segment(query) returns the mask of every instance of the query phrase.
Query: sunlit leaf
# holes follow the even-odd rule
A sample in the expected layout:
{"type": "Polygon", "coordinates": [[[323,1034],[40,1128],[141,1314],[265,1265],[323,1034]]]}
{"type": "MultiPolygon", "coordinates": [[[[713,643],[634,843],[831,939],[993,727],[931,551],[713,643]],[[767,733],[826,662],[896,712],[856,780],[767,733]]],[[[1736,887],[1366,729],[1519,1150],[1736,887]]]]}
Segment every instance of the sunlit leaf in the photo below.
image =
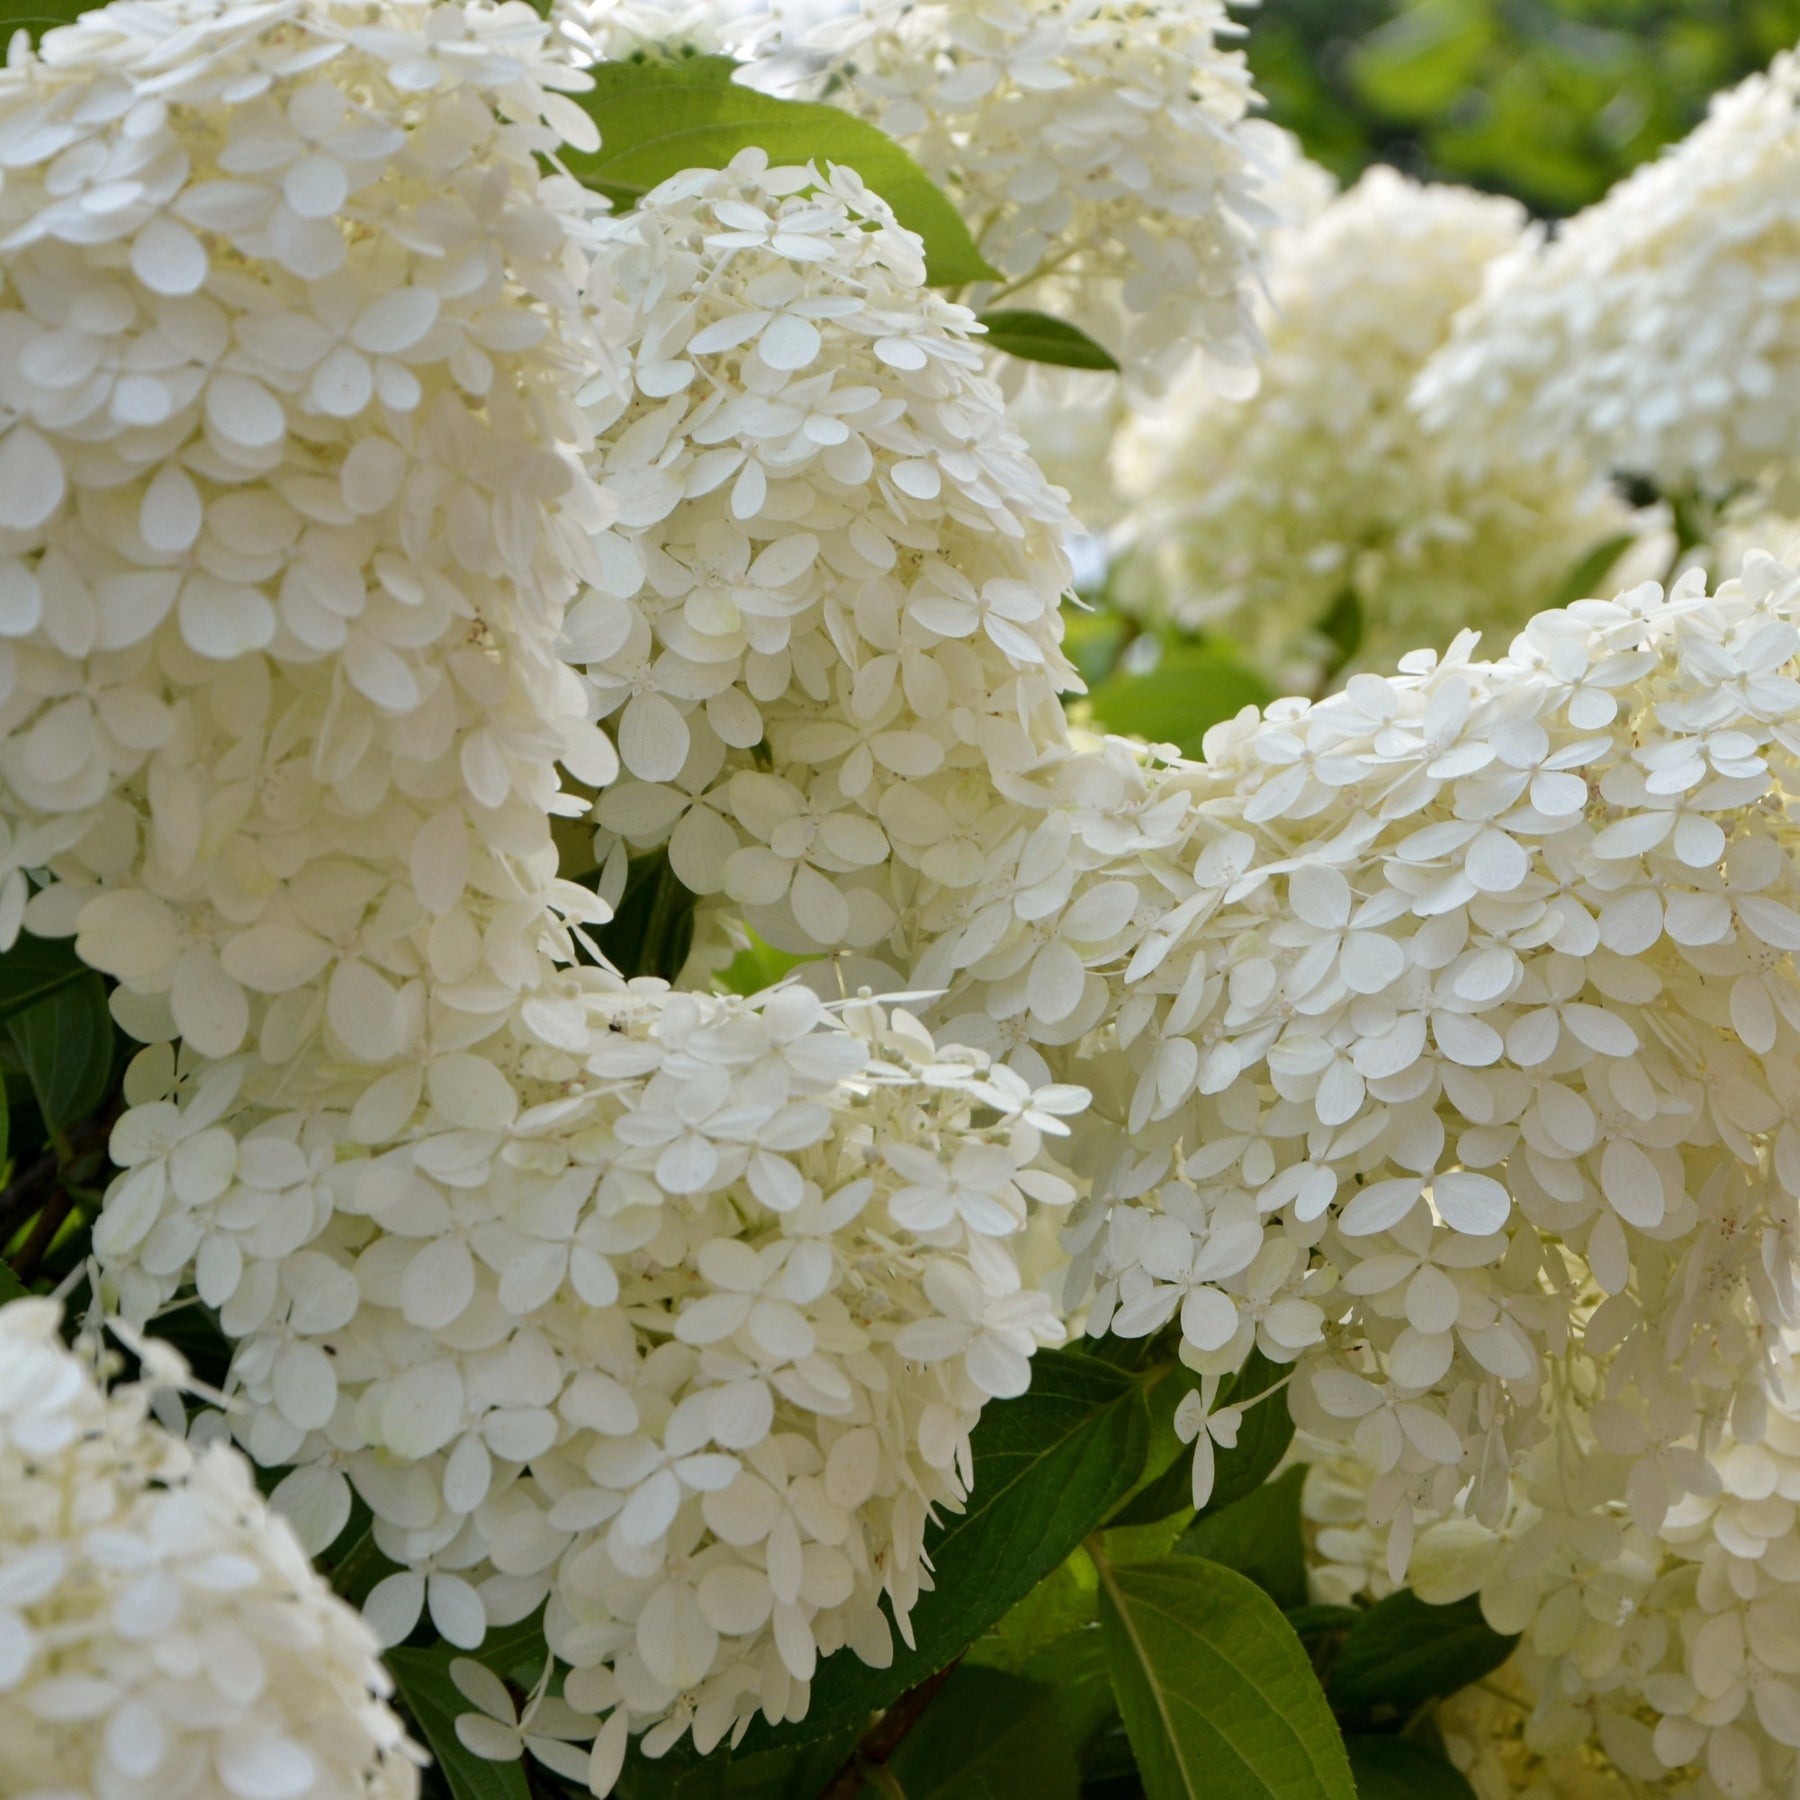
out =
{"type": "Polygon", "coordinates": [[[762,148],[776,165],[816,163],[822,171],[834,164],[852,168],[923,241],[931,283],[954,286],[996,278],[956,209],[908,152],[873,125],[836,107],[780,98],[734,82],[735,65],[728,57],[694,56],[604,63],[594,70],[595,89],[577,98],[597,119],[603,142],[598,153],[566,155],[570,168],[624,209],[669,177],[693,168],[723,168],[741,149],[762,148]]]}

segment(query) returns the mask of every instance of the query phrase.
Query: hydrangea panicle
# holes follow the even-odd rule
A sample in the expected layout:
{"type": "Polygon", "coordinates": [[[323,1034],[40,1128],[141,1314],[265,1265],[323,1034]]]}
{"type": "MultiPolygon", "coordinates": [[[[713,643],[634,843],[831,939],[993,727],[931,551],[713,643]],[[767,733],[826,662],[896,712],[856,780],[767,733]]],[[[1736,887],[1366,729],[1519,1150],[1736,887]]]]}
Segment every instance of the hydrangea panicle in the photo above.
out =
{"type": "Polygon", "coordinates": [[[1683,142],[1637,171],[1547,239],[1535,231],[1493,266],[1480,298],[1420,375],[1415,396],[1426,420],[1478,479],[1497,460],[1556,466],[1576,477],[1617,470],[1651,478],[1667,494],[1699,490],[1718,499],[1746,483],[1774,481],[1790,506],[1800,415],[1795,414],[1798,265],[1792,223],[1792,170],[1800,141],[1800,56],[1784,51],[1766,71],[1715,97],[1707,117],[1683,142]]]}
{"type": "Polygon", "coordinates": [[[1446,186],[1424,186],[1379,167],[1300,227],[1277,234],[1272,261],[1267,353],[1258,390],[1247,400],[1218,397],[1193,374],[1166,405],[1132,420],[1116,444],[1113,462],[1125,509],[1117,527],[1120,603],[1190,630],[1226,629],[1280,682],[1311,691],[1344,660],[1332,621],[1352,609],[1360,625],[1350,667],[1385,669],[1410,649],[1443,646],[1462,628],[1509,633],[1545,604],[1586,554],[1630,525],[1624,507],[1536,466],[1536,459],[1492,460],[1480,480],[1461,479],[1406,403],[1414,378],[1480,286],[1484,269],[1519,241],[1525,215],[1516,202],[1446,186]]]}
{"type": "Polygon", "coordinates": [[[54,1303],[26,1298],[0,1306],[0,1752],[8,1792],[133,1797],[177,1794],[196,1800],[407,1800],[418,1792],[419,1753],[384,1700],[391,1687],[371,1632],[312,1569],[287,1524],[267,1509],[241,1456],[222,1444],[196,1452],[149,1416],[153,1383],[178,1373],[165,1346],[139,1382],[103,1390],[92,1368],[62,1346],[54,1303]]]}

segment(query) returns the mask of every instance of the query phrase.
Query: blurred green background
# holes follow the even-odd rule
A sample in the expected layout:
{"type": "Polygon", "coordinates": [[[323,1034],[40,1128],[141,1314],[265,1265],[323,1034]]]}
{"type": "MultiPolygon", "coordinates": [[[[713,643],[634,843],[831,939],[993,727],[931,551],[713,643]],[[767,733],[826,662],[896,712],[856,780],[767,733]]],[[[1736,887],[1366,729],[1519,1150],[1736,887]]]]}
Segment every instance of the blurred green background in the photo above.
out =
{"type": "Polygon", "coordinates": [[[1541,215],[1565,215],[1594,201],[1622,174],[1692,128],[1713,91],[1734,83],[1800,39],[1800,0],[1265,0],[1244,15],[1251,63],[1273,119],[1298,133],[1309,153],[1349,181],[1371,162],[1388,162],[1418,177],[1456,181],[1515,195],[1541,215]]]}

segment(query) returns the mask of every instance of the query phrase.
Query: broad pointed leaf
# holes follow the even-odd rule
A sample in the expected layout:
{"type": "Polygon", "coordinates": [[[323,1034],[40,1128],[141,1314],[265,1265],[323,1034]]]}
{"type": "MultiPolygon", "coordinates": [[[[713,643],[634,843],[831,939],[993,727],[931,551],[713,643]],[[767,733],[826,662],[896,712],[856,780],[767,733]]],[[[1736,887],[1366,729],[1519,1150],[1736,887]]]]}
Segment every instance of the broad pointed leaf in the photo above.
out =
{"type": "Polygon", "coordinates": [[[1085,370],[1117,372],[1120,366],[1113,355],[1073,324],[1038,311],[1018,309],[998,309],[978,315],[988,331],[988,342],[994,347],[1018,359],[1085,370]]]}
{"type": "Polygon", "coordinates": [[[1354,1800],[1355,1788],[1338,1728],[1300,1642],[1267,1595],[1239,1574],[1196,1558],[1171,1558],[1162,1562],[1101,1570],[1101,1616],[1113,1682],[1148,1800],[1354,1800]]]}
{"type": "Polygon", "coordinates": [[[775,165],[816,163],[823,173],[833,164],[853,169],[923,241],[931,283],[957,286],[998,277],[982,256],[961,216],[910,154],[873,125],[833,106],[779,98],[735,83],[736,64],[716,55],[604,63],[593,71],[595,88],[578,99],[594,115],[602,136],[600,151],[566,157],[574,173],[625,209],[664,180],[691,168],[723,168],[741,149],[761,147],[775,165]]]}

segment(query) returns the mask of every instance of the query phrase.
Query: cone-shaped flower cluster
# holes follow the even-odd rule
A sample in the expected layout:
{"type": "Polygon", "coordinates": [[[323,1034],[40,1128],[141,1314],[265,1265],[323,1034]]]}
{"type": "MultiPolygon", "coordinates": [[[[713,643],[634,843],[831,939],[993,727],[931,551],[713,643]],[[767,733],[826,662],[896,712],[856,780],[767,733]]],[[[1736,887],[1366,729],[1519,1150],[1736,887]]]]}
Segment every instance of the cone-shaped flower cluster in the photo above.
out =
{"type": "MultiPolygon", "coordinates": [[[[1206,1374],[1236,1367],[1252,1345],[1295,1369],[1290,1404],[1315,1439],[1343,1444],[1369,1471],[1368,1517],[1384,1531],[1389,1579],[1406,1577],[1416,1525],[1452,1516],[1521,1544],[1499,1589],[1510,1630],[1537,1620],[1548,1652],[1577,1654],[1554,1621],[1595,1591],[1587,1577],[1629,1552],[1656,1583],[1662,1556],[1709,1572],[1658,1586],[1652,1611],[1670,1612],[1623,1671],[1580,1652],[1594,1692],[1636,1680],[1669,1765],[1716,1758],[1730,1794],[1774,1792],[1800,1724],[1785,1639],[1800,1570],[1790,1566],[1795,1485],[1785,1466],[1800,1168],[1794,1049],[1800,1042],[1800,895],[1790,797],[1800,789],[1800,573],[1765,556],[1709,596],[1696,574],[1667,598],[1655,585],[1537,617],[1500,662],[1470,662],[1471,637],[1395,680],[1361,674],[1325,703],[1286,702],[1213,729],[1204,765],[1145,772],[1115,744],[1066,765],[1065,908],[1003,941],[945,939],[936,963],[959,977],[957,1030],[1056,1038],[1035,972],[1059,920],[1100,919],[1090,1029],[1062,1053],[1097,1095],[1073,1151],[1091,1189],[1066,1240],[1078,1254],[1070,1305],[1092,1293],[1089,1330],[1141,1335],[1178,1321],[1184,1359],[1206,1374]]],[[[1208,1384],[1177,1420],[1196,1445],[1196,1494],[1205,1494],[1212,1460],[1208,1384]]]]}
{"type": "Polygon", "coordinates": [[[1795,399],[1800,343],[1800,269],[1793,170],[1800,147],[1800,57],[1784,52],[1770,68],[1715,99],[1708,118],[1674,150],[1630,177],[1544,243],[1536,233],[1494,269],[1482,296],[1420,379],[1418,394],[1426,418],[1477,476],[1494,463],[1556,464],[1576,475],[1619,470],[1650,477],[1667,492],[1697,488],[1716,495],[1768,475],[1791,477],[1800,421],[1795,399]]]}
{"type": "Polygon", "coordinates": [[[1154,392],[1197,350],[1239,380],[1248,376],[1258,344],[1252,304],[1259,274],[1259,232],[1270,218],[1260,190],[1279,153],[1245,118],[1254,97],[1242,52],[1225,47],[1239,32],[1220,0],[1094,4],[1092,0],[881,0],[814,29],[805,43],[825,56],[821,95],[870,116],[911,150],[977,228],[979,248],[1004,279],[1005,304],[1040,307],[1077,324],[1116,356],[1133,383],[1154,392]]]}
{"type": "Polygon", "coordinates": [[[1118,530],[1124,564],[1114,581],[1123,605],[1165,617],[1185,630],[1225,629],[1282,682],[1309,689],[1342,658],[1343,629],[1356,629],[1351,667],[1385,669],[1415,647],[1442,647],[1464,627],[1507,636],[1551,599],[1586,553],[1621,530],[1626,510],[1531,461],[1492,459],[1478,479],[1461,478],[1407,404],[1408,389],[1458,313],[1478,292],[1485,267],[1518,243],[1525,219],[1518,203],[1447,186],[1425,187],[1379,167],[1305,226],[1278,236],[1273,260],[1268,353],[1259,390],[1246,401],[1209,394],[1200,375],[1190,376],[1166,406],[1132,421],[1114,455],[1127,510],[1118,530]]]}
{"type": "Polygon", "coordinates": [[[0,1308],[0,1780],[10,1794],[102,1794],[110,1800],[297,1800],[405,1800],[418,1792],[416,1752],[382,1697],[390,1690],[371,1632],[312,1569],[286,1523],[270,1513],[238,1454],[222,1445],[197,1453],[150,1418],[153,1380],[180,1379],[179,1360],[158,1346],[141,1382],[106,1392],[58,1339],[58,1309],[49,1301],[19,1300],[0,1308]]]}
{"type": "Polygon", "coordinates": [[[677,178],[617,225],[610,249],[620,298],[633,310],[629,398],[605,394],[594,409],[595,466],[619,512],[599,547],[604,573],[571,611],[566,639],[618,744],[626,775],[599,803],[601,825],[635,849],[666,842],[672,871],[690,891],[734,905],[768,940],[789,951],[872,950],[907,968],[921,940],[1009,855],[1043,795],[1030,772],[1064,737],[1057,691],[1076,680],[1060,649],[1064,508],[1007,424],[968,311],[925,291],[918,243],[845,171],[823,186],[748,151],[726,171],[677,178]]]}
{"type": "MultiPolygon", "coordinates": [[[[1034,1203],[1066,1204],[1074,1189],[1040,1167],[1040,1140],[1086,1100],[934,1044],[908,1017],[864,1007],[843,1023],[804,990],[728,1002],[624,983],[583,935],[606,906],[555,872],[559,763],[639,817],[685,776],[732,843],[717,875],[803,942],[905,940],[920,897],[973,879],[961,861],[937,885],[891,853],[884,803],[990,815],[1058,733],[1060,506],[1007,431],[964,312],[925,293],[918,244],[850,176],[770,175],[760,157],[673,185],[618,223],[554,167],[558,144],[594,142],[546,24],[525,6],[460,10],[294,0],[275,8],[149,6],[91,14],[0,76],[7,373],[6,587],[8,700],[0,732],[13,865],[54,875],[28,902],[14,872],[4,916],[58,934],[118,981],[114,1011],[151,1049],[132,1066],[96,1248],[112,1301],[143,1319],[192,1283],[236,1343],[237,1431],[319,1549],[361,1492],[400,1571],[369,1602],[390,1640],[421,1614],[464,1647],[543,1602],[606,1790],[630,1730],[662,1721],[652,1748],[802,1711],[816,1657],[847,1644],[876,1659],[920,1591],[926,1516],[967,1490],[969,1432],[986,1397],[1023,1391],[1032,1349],[1062,1332],[1008,1246],[1034,1203]]],[[[690,834],[675,833],[676,870],[699,888],[690,834]]]]}

